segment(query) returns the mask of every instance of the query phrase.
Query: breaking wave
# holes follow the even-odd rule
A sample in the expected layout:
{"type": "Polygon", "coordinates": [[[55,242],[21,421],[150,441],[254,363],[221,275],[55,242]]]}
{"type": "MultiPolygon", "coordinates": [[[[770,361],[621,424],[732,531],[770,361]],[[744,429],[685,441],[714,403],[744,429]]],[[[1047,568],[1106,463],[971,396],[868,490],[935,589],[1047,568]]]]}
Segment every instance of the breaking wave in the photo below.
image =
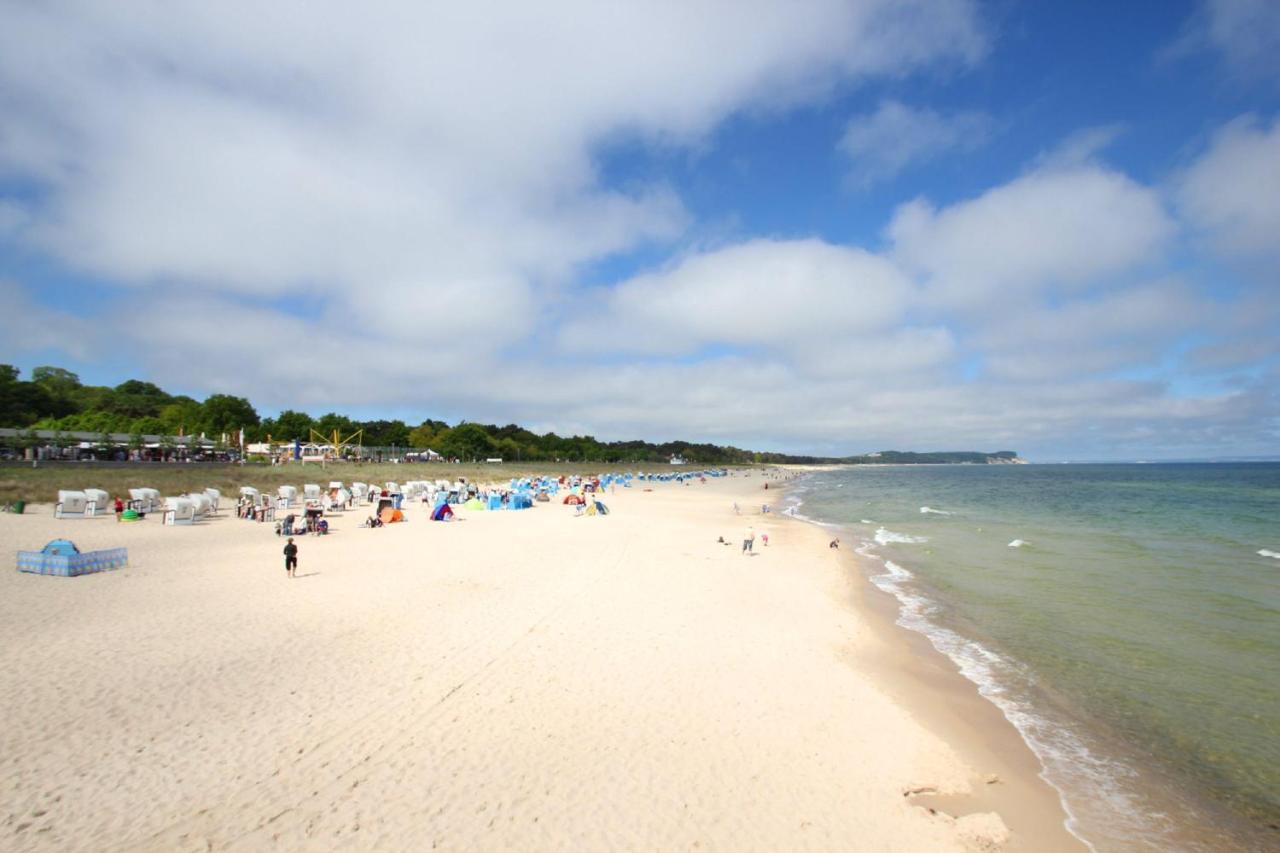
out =
{"type": "Polygon", "coordinates": [[[875,542],[881,545],[886,545],[891,543],[910,544],[922,543],[928,541],[927,537],[917,536],[895,532],[881,526],[875,531],[874,536],[875,542]]]}

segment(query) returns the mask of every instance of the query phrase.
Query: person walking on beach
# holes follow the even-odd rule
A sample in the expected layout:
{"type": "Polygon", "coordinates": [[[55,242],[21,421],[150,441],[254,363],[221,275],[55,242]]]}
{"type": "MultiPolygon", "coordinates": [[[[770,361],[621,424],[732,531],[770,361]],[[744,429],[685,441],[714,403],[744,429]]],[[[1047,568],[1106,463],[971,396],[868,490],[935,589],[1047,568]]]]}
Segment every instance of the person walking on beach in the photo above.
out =
{"type": "Polygon", "coordinates": [[[285,565],[287,576],[291,578],[296,576],[298,546],[294,544],[294,540],[291,536],[284,547],[283,552],[285,559],[285,565]]]}
{"type": "Polygon", "coordinates": [[[124,504],[122,499],[118,496],[114,499],[114,511],[117,521],[121,521],[124,510],[124,504]]]}
{"type": "Polygon", "coordinates": [[[753,553],[753,546],[755,535],[754,527],[748,527],[744,538],[742,552],[744,555],[753,553]]]}

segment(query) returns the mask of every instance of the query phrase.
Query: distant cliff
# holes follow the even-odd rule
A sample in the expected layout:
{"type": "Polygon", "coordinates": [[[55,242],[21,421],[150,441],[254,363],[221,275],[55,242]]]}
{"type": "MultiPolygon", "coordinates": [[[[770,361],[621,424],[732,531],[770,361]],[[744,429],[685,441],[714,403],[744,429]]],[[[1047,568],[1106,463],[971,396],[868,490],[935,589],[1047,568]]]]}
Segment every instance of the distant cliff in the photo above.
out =
{"type": "Polygon", "coordinates": [[[846,464],[1025,464],[1024,460],[1020,459],[1015,451],[1002,450],[990,453],[969,451],[933,452],[908,452],[890,450],[843,458],[837,461],[846,464]]]}

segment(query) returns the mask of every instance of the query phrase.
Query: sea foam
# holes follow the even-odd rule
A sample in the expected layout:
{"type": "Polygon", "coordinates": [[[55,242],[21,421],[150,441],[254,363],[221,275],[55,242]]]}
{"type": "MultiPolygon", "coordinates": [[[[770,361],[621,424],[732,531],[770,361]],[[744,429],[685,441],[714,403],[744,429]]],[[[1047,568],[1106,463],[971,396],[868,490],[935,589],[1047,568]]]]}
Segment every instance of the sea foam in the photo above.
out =
{"type": "Polygon", "coordinates": [[[1280,552],[1273,551],[1266,549],[1261,549],[1257,551],[1257,554],[1261,556],[1268,557],[1276,559],[1280,559],[1280,552]]]}
{"type": "Polygon", "coordinates": [[[1008,547],[1013,548],[1018,548],[1031,544],[1025,540],[1019,539],[1015,539],[1008,543],[1008,547]]]}
{"type": "Polygon", "coordinates": [[[874,538],[878,544],[883,545],[893,543],[910,544],[926,542],[928,537],[916,536],[895,532],[881,526],[875,531],[874,538]]]}
{"type": "Polygon", "coordinates": [[[932,514],[945,516],[949,516],[953,514],[952,512],[933,508],[927,506],[923,506],[918,509],[921,514],[932,514]]]}

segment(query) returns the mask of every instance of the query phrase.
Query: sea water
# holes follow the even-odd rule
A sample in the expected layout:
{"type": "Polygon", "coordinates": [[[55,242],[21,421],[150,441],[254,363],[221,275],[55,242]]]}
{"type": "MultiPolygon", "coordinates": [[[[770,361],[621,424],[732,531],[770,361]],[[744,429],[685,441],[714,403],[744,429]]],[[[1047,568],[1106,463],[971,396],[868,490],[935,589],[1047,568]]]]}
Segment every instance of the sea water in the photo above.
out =
{"type": "Polygon", "coordinates": [[[1280,463],[1226,464],[913,466],[854,467],[811,474],[789,491],[789,512],[843,529],[844,545],[867,556],[871,581],[900,601],[900,624],[925,634],[1014,723],[1041,760],[1046,778],[1062,793],[1072,831],[1098,850],[1280,849],[1280,463]]]}

